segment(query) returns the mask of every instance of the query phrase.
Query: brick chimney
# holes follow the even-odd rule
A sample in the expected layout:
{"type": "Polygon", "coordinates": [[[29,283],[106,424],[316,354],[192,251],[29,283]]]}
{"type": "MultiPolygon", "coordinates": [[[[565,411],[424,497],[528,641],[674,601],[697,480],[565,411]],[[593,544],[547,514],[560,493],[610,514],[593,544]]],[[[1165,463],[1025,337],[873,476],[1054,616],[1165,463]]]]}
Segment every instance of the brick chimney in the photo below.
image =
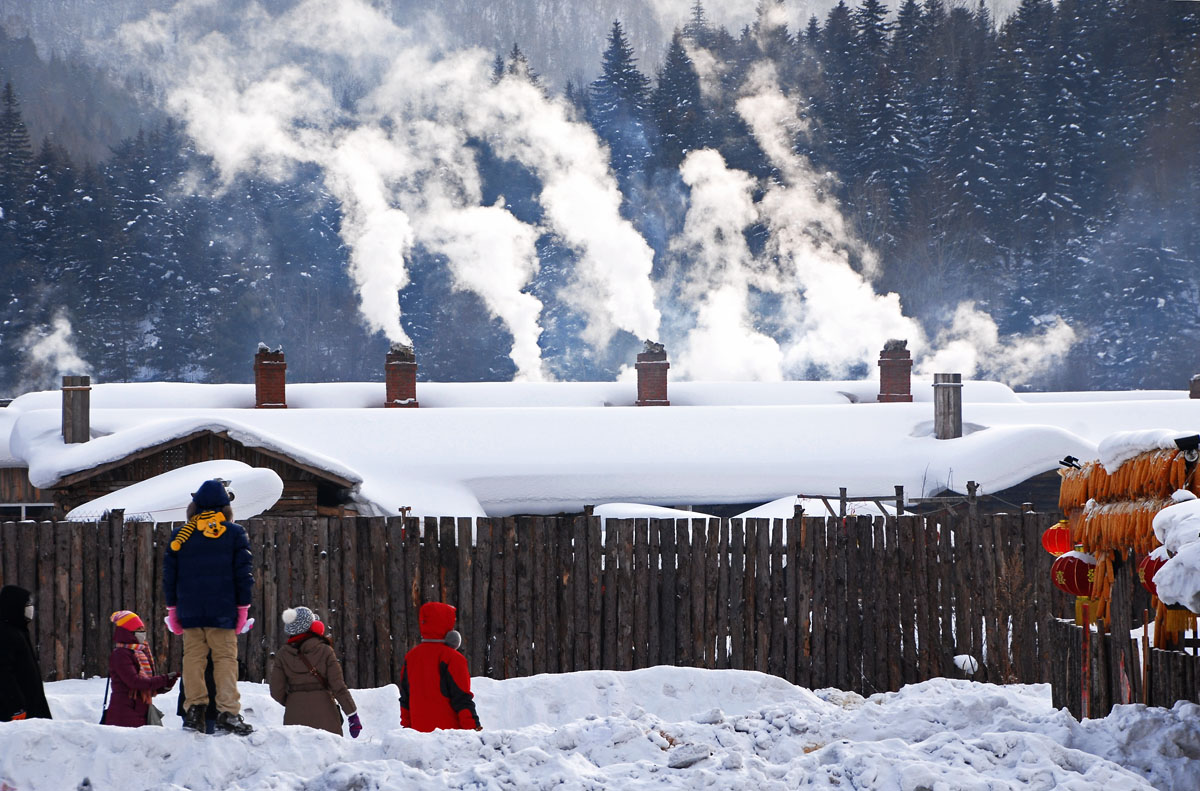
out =
{"type": "Polygon", "coordinates": [[[638,354],[635,366],[637,373],[637,406],[669,406],[667,391],[667,374],[669,367],[665,350],[663,345],[646,339],[643,352],[638,354]]]}
{"type": "Polygon", "coordinates": [[[282,347],[272,350],[264,344],[260,342],[254,360],[256,408],[287,408],[285,394],[286,372],[286,364],[282,347]]]}
{"type": "Polygon", "coordinates": [[[935,437],[940,440],[962,437],[962,381],[961,374],[934,374],[935,437]]]}
{"type": "Polygon", "coordinates": [[[386,392],[385,397],[385,407],[394,408],[415,408],[420,406],[416,396],[416,379],[418,367],[416,361],[413,346],[396,343],[392,345],[386,356],[385,369],[386,392]]]}
{"type": "Polygon", "coordinates": [[[1189,396],[1192,399],[1200,399],[1200,373],[1192,377],[1190,381],[1189,396]]]}
{"type": "Polygon", "coordinates": [[[913,362],[905,340],[890,339],[885,342],[878,363],[880,370],[880,388],[877,402],[912,402],[911,385],[911,371],[913,362]]]}
{"type": "Polygon", "coordinates": [[[90,439],[90,376],[62,376],[62,435],[66,444],[84,443],[90,439]]]}

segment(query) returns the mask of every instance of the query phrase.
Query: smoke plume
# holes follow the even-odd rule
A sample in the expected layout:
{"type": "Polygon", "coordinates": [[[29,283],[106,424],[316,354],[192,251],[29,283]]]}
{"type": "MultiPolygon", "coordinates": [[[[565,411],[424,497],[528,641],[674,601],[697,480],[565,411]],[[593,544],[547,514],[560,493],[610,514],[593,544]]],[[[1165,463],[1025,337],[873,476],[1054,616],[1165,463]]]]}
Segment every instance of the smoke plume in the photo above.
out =
{"type": "Polygon", "coordinates": [[[235,33],[223,34],[201,24],[219,11],[235,9],[233,0],[189,0],[123,29],[123,43],[143,56],[166,86],[168,108],[182,119],[199,149],[213,158],[226,185],[244,173],[285,179],[298,163],[317,165],[343,212],[342,230],[365,324],[394,341],[408,342],[396,293],[409,283],[408,263],[419,247],[445,256],[456,287],[473,291],[514,336],[511,356],[521,379],[545,378],[539,347],[541,302],[524,291],[538,271],[535,243],[542,231],[557,233],[577,254],[576,278],[566,295],[585,320],[584,339],[600,348],[619,330],[655,338],[659,321],[650,276],[653,252],[619,212],[621,196],[608,169],[606,154],[589,127],[570,121],[566,109],[524,79],[491,80],[490,55],[478,49],[440,53],[422,44],[367,0],[306,0],[275,16],[252,4],[243,10],[235,33]],[[488,143],[498,156],[519,162],[541,178],[545,229],[523,223],[500,205],[483,206],[481,180],[472,139],[488,143]]]}
{"type": "Polygon", "coordinates": [[[23,368],[23,380],[17,388],[17,392],[24,392],[53,389],[63,375],[87,375],[91,373],[90,365],[81,357],[74,344],[72,326],[64,313],[60,312],[53,317],[50,325],[31,328],[22,339],[25,356],[23,368]]]}
{"type": "MultiPolygon", "coordinates": [[[[921,370],[999,376],[1014,385],[1024,384],[1062,358],[1075,340],[1075,332],[1058,317],[1050,317],[1041,333],[1002,337],[993,319],[970,303],[957,305],[951,325],[930,343],[920,323],[904,314],[899,294],[878,294],[872,282],[883,266],[872,249],[853,235],[830,192],[833,185],[796,152],[795,141],[807,131],[801,108],[779,88],[773,66],[761,62],[752,67],[735,107],[774,169],[774,177],[756,185],[748,175],[730,170],[717,152],[695,152],[686,159],[680,174],[693,193],[685,228],[672,243],[672,252],[689,257],[691,265],[686,281],[676,285],[681,295],[696,302],[692,327],[683,335],[681,367],[690,375],[720,373],[739,378],[773,379],[814,375],[845,376],[857,367],[870,366],[887,338],[907,338],[921,370]],[[768,332],[753,327],[753,291],[777,297],[781,306],[776,312],[777,327],[768,332]],[[743,232],[756,222],[768,230],[764,251],[754,257],[746,247],[743,232]],[[730,353],[741,357],[736,366],[707,359],[701,350],[714,354],[730,353]],[[756,203],[751,199],[755,186],[762,194],[756,203]]],[[[697,49],[693,58],[704,86],[713,91],[721,76],[710,71],[713,59],[697,49]]]]}
{"type": "Polygon", "coordinates": [[[1002,339],[993,318],[977,309],[973,303],[965,302],[957,307],[950,326],[937,335],[933,343],[917,366],[918,373],[959,372],[968,377],[984,372],[1014,386],[1024,385],[1064,358],[1077,339],[1075,331],[1058,316],[1052,317],[1040,334],[1014,335],[1002,339]]]}
{"type": "Polygon", "coordinates": [[[672,253],[689,262],[686,277],[679,287],[679,302],[697,305],[694,328],[685,336],[675,364],[680,377],[704,380],[778,380],[782,378],[782,356],[777,341],[754,329],[749,302],[752,257],[742,230],[758,219],[758,210],[752,199],[754,180],[744,173],[729,169],[720,155],[711,149],[689,153],[681,168],[681,176],[692,192],[683,231],[671,242],[672,253]]]}

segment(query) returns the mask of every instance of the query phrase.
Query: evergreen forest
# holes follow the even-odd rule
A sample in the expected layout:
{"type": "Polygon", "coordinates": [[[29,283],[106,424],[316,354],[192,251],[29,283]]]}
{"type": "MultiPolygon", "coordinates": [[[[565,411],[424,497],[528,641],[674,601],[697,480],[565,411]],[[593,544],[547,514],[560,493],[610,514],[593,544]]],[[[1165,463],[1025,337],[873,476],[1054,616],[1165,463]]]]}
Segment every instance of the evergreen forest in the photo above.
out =
{"type": "MultiPolygon", "coordinates": [[[[594,80],[552,86],[514,43],[495,56],[495,79],[514,74],[559,97],[605,143],[623,199],[622,210],[655,252],[655,273],[689,265],[669,248],[685,219],[688,193],[678,171],[690,151],[715,148],[729,165],[766,184],[779,175],[735,108],[757,66],[771,63],[782,91],[803,109],[790,143],[819,173],[854,235],[872,248],[881,263],[874,289],[901,295],[905,310],[933,335],[950,320],[955,304],[969,299],[992,316],[1003,333],[1028,333],[1059,315],[1076,331],[1076,342],[1061,363],[1026,384],[1030,389],[1182,389],[1200,369],[1200,3],[1129,0],[1022,0],[1014,14],[997,22],[984,3],[906,0],[895,8],[877,0],[840,4],[797,31],[775,21],[777,0],[761,0],[756,21],[737,31],[714,26],[699,0],[654,67],[637,62],[620,20],[612,21],[594,80]]],[[[0,32],[0,367],[1,397],[52,384],[63,360],[53,345],[69,322],[71,347],[97,381],[250,381],[256,343],[284,346],[291,381],[382,380],[387,341],[364,328],[349,275],[339,207],[315,173],[300,169],[284,182],[245,177],[219,190],[214,165],[155,102],[152,85],[127,78],[119,82],[84,61],[41,60],[30,44],[0,32]]],[[[397,296],[425,381],[506,380],[514,375],[506,330],[472,293],[456,289],[440,256],[419,249],[410,262],[411,284],[397,296]]],[[[540,343],[548,368],[560,380],[608,379],[639,350],[641,339],[619,336],[606,354],[584,353],[570,308],[554,295],[575,260],[569,247],[549,232],[537,241],[541,269],[529,288],[545,305],[540,343]]],[[[502,195],[519,218],[536,222],[537,177],[478,146],[485,199],[502,195]]],[[[746,230],[750,250],[762,251],[767,229],[746,230]]],[[[863,361],[851,375],[874,376],[873,361],[863,361]]],[[[817,378],[830,373],[812,367],[794,375],[817,378]]]]}

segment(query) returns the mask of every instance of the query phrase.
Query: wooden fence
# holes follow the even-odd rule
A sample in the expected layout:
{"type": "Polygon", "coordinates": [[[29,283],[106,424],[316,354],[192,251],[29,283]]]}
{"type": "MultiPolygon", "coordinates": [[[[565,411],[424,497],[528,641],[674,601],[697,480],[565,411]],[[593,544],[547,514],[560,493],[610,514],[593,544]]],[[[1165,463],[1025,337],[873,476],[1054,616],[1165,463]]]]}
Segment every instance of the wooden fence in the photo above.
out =
{"type": "MultiPolygon", "coordinates": [[[[304,603],[326,620],[351,687],[381,686],[396,679],[404,652],[418,641],[417,609],[423,601],[439,600],[458,605],[463,647],[473,674],[497,678],[592,669],[633,669],[659,664],[760,670],[812,688],[833,686],[868,694],[941,675],[962,677],[953,656],[967,654],[982,663],[973,679],[998,682],[1039,682],[1050,680],[1053,618],[1071,613],[1072,600],[1049,585],[1050,557],[1040,547],[1040,535],[1052,517],[1030,513],[969,519],[950,515],[891,518],[860,517],[790,520],[608,520],[605,530],[596,516],[471,519],[280,518],[247,520],[255,565],[254,630],[240,641],[246,679],[265,678],[271,654],[283,641],[279,612],[304,603]]],[[[111,644],[110,612],[127,607],[141,613],[151,631],[151,644],[171,668],[180,666],[182,640],[165,632],[160,568],[170,526],[116,521],[97,523],[0,523],[0,580],[34,590],[38,607],[34,630],[47,679],[104,675],[111,644]]]]}
{"type": "Polygon", "coordinates": [[[1093,628],[1086,642],[1087,671],[1084,670],[1085,645],[1083,628],[1072,619],[1057,620],[1051,624],[1050,637],[1053,643],[1050,653],[1055,659],[1050,678],[1055,708],[1065,707],[1077,718],[1106,716],[1116,704],[1135,703],[1169,707],[1182,700],[1200,703],[1200,656],[1196,656],[1196,637],[1185,640],[1191,651],[1156,649],[1132,637],[1131,632],[1154,618],[1149,595],[1136,578],[1136,556],[1114,562],[1108,632],[1093,628]],[[1083,695],[1086,677],[1087,696],[1083,695]]]}
{"type": "Polygon", "coordinates": [[[1121,638],[1116,631],[1108,633],[1093,631],[1087,641],[1088,673],[1083,672],[1084,642],[1083,628],[1069,618],[1052,623],[1052,637],[1061,660],[1055,664],[1051,681],[1054,707],[1067,708],[1076,719],[1105,717],[1117,704],[1144,703],[1153,706],[1170,707],[1182,700],[1200,703],[1200,655],[1179,650],[1162,650],[1139,645],[1135,638],[1121,638]],[[1082,694],[1084,677],[1088,678],[1088,696],[1082,694]],[[1148,673],[1143,673],[1143,653],[1148,661],[1148,673]]]}

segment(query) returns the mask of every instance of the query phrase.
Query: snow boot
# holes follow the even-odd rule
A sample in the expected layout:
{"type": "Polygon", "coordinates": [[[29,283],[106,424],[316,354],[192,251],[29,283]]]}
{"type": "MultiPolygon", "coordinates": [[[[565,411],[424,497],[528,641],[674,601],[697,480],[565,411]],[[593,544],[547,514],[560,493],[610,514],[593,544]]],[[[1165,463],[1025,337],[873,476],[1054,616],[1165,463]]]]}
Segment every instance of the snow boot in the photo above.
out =
{"type": "Polygon", "coordinates": [[[198,704],[190,707],[186,710],[183,719],[183,728],[201,733],[205,733],[205,717],[207,705],[203,704],[198,704]]]}
{"type": "Polygon", "coordinates": [[[253,727],[246,723],[240,714],[229,712],[219,712],[216,721],[216,729],[242,736],[246,736],[253,732],[253,727]]]}

